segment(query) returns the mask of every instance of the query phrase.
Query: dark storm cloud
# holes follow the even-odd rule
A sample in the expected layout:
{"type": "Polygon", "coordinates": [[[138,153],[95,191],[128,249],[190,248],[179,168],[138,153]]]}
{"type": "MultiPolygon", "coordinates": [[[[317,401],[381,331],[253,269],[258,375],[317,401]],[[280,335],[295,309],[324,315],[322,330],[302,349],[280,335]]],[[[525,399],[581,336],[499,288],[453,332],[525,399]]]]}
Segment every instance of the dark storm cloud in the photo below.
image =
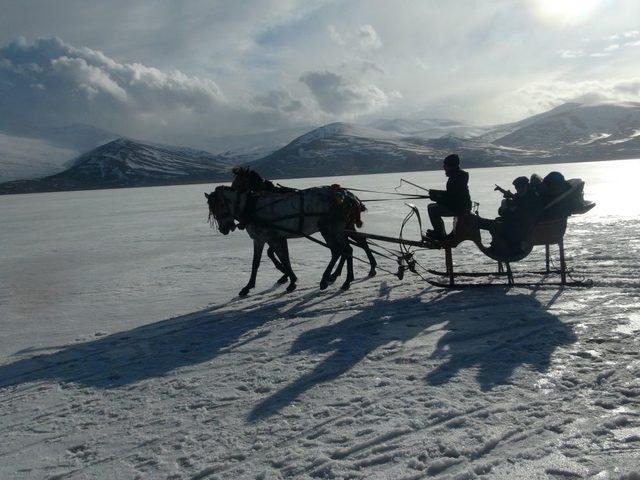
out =
{"type": "Polygon", "coordinates": [[[17,115],[27,120],[48,119],[52,121],[64,121],[71,117],[121,113],[152,114],[183,109],[203,114],[226,101],[216,83],[211,80],[190,77],[178,71],[165,72],[138,63],[124,64],[116,61],[95,50],[71,46],[56,38],[39,39],[30,45],[23,40],[16,41],[0,50],[0,93],[2,97],[0,113],[17,115]]]}

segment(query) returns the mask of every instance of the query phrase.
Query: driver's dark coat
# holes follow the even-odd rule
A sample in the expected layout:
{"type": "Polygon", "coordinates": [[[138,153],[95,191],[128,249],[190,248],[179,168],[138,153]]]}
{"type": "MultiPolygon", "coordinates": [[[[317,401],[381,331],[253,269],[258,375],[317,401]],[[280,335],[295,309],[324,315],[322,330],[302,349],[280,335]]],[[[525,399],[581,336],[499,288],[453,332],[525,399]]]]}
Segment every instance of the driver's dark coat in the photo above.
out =
{"type": "Polygon", "coordinates": [[[460,169],[457,169],[450,173],[446,185],[446,190],[430,190],[432,200],[439,204],[449,208],[454,214],[461,214],[471,210],[471,201],[468,186],[469,173],[460,169]]]}

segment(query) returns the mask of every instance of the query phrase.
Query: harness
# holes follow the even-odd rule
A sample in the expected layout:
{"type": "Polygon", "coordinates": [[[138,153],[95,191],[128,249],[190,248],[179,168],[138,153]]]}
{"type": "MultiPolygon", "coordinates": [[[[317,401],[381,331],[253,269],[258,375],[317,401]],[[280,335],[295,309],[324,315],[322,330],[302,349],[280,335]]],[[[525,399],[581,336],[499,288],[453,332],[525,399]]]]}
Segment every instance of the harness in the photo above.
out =
{"type": "Polygon", "coordinates": [[[297,190],[273,201],[256,208],[252,205],[259,194],[255,194],[235,190],[234,207],[234,212],[240,211],[240,201],[242,193],[247,195],[247,201],[243,210],[238,216],[238,220],[243,224],[250,223],[258,224],[264,227],[271,228],[284,231],[288,233],[304,236],[305,217],[322,217],[326,216],[331,212],[312,212],[306,211],[305,206],[304,191],[297,190]],[[256,213],[266,208],[290,199],[297,195],[299,208],[297,212],[269,219],[260,216],[256,213]],[[286,229],[275,224],[283,221],[292,219],[297,217],[298,221],[297,230],[286,229]]]}
{"type": "Polygon", "coordinates": [[[235,194],[232,200],[227,200],[227,195],[221,194],[220,199],[224,204],[233,203],[234,218],[239,222],[239,227],[243,228],[247,223],[253,223],[268,228],[272,228],[296,235],[305,236],[304,231],[308,217],[330,218],[333,214],[337,214],[349,224],[353,223],[360,224],[359,212],[364,208],[359,199],[338,185],[332,185],[331,190],[333,201],[327,210],[319,211],[308,211],[305,198],[305,190],[296,190],[290,193],[272,193],[282,196],[257,207],[255,205],[255,199],[264,194],[260,192],[256,193],[244,192],[230,188],[235,194]],[[258,212],[281,202],[290,200],[296,195],[298,207],[295,212],[268,219],[261,216],[258,212]],[[278,224],[290,219],[297,219],[297,230],[287,229],[278,224]],[[242,195],[246,195],[247,200],[241,212],[241,205],[242,195]]]}

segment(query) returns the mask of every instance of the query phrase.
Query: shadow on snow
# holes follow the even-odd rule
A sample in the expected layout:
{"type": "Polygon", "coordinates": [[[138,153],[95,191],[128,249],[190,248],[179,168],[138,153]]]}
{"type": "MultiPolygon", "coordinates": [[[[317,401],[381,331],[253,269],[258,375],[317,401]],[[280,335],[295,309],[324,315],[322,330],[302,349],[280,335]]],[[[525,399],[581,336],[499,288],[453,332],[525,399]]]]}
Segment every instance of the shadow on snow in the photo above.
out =
{"type": "MultiPolygon", "coordinates": [[[[263,306],[245,305],[242,300],[236,299],[221,305],[153,323],[81,343],[44,349],[28,349],[15,353],[20,356],[41,353],[0,366],[0,388],[38,381],[53,380],[106,389],[115,388],[164,375],[178,368],[201,364],[264,335],[258,334],[247,339],[242,337],[257,329],[265,323],[282,316],[280,309],[291,302],[290,297],[279,296],[269,290],[263,306]],[[53,354],[39,352],[56,350],[53,354]]],[[[317,291],[303,295],[300,305],[317,297],[317,291]]],[[[251,300],[261,297],[256,294],[251,300]]]]}
{"type": "MultiPolygon", "coordinates": [[[[547,370],[553,351],[558,347],[576,341],[572,329],[546,310],[533,295],[507,294],[507,289],[475,290],[442,294],[423,302],[421,294],[393,300],[389,298],[392,289],[382,282],[376,299],[360,311],[338,322],[306,331],[297,338],[290,349],[291,362],[301,352],[328,355],[308,372],[282,389],[260,401],[249,413],[248,420],[256,421],[278,412],[312,388],[335,379],[354,367],[369,354],[391,342],[406,342],[421,335],[430,326],[444,324],[438,330],[447,331],[437,342],[430,359],[439,365],[425,376],[428,385],[442,385],[453,379],[461,370],[475,368],[480,389],[487,390],[508,381],[517,367],[527,365],[539,371],[547,370]]],[[[201,364],[269,334],[260,332],[260,327],[269,321],[287,322],[287,317],[315,318],[319,315],[341,312],[341,306],[329,305],[323,309],[323,303],[341,293],[320,294],[314,290],[293,300],[291,296],[265,296],[261,305],[255,305],[260,296],[253,296],[251,305],[236,301],[110,335],[94,340],[62,347],[56,352],[36,355],[0,366],[0,388],[40,381],[68,382],[105,389],[116,388],[163,375],[182,367],[201,364]]],[[[26,355],[37,350],[27,350],[17,354],[26,355]]]]}
{"type": "Polygon", "coordinates": [[[393,341],[406,342],[418,336],[429,327],[443,323],[442,331],[448,331],[438,341],[431,357],[439,366],[426,375],[428,385],[441,385],[449,381],[461,370],[476,367],[476,378],[482,390],[488,390],[509,380],[515,369],[522,365],[528,365],[541,372],[549,367],[552,353],[559,346],[572,343],[576,340],[571,328],[546,310],[532,295],[514,294],[508,295],[508,289],[474,290],[443,294],[425,304],[418,295],[389,301],[390,289],[383,281],[377,298],[370,307],[339,322],[304,332],[293,344],[289,353],[297,354],[303,351],[319,354],[333,352],[306,374],[260,402],[249,414],[249,421],[256,421],[274,414],[290,404],[312,387],[328,382],[347,372],[373,351],[393,341]]]}

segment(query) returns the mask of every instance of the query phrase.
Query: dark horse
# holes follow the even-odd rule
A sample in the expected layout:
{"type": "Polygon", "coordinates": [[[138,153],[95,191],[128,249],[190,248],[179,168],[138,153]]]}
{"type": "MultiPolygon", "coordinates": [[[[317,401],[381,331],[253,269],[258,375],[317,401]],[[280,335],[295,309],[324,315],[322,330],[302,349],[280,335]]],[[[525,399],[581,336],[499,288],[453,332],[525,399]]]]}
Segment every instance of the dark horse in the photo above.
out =
{"type": "Polygon", "coordinates": [[[291,268],[286,239],[308,236],[319,231],[331,251],[332,257],[323,274],[320,286],[323,290],[340,275],[342,263],[347,262],[347,276],[341,289],[348,289],[353,279],[353,261],[350,240],[365,249],[371,265],[369,276],[375,275],[376,262],[364,238],[356,234],[348,234],[346,231],[362,225],[360,215],[363,208],[362,203],[350,192],[337,186],[320,187],[301,190],[279,188],[268,182],[272,187],[261,189],[257,186],[250,187],[234,181],[237,188],[219,186],[210,194],[206,194],[210,217],[225,236],[239,225],[247,230],[254,243],[254,251],[251,277],[247,285],[241,290],[240,295],[244,296],[253,288],[265,243],[269,245],[268,253],[274,264],[284,275],[278,282],[284,283],[288,277],[290,283],[286,291],[295,290],[297,278],[291,268]],[[332,275],[331,271],[340,257],[341,264],[332,275]]]}

